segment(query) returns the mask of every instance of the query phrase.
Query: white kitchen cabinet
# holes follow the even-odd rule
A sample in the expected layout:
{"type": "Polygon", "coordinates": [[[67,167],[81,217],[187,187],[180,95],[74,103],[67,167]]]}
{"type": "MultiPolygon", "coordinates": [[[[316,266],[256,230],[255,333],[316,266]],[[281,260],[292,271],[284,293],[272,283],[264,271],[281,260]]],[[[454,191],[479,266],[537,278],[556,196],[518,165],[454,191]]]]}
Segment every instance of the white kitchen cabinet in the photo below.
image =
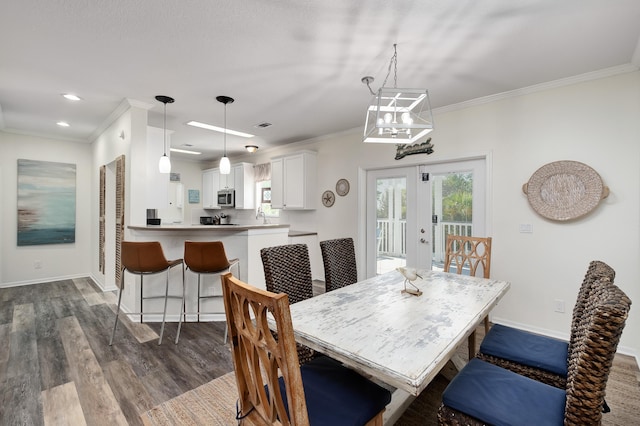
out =
{"type": "Polygon", "coordinates": [[[285,209],[312,210],[316,208],[317,165],[316,152],[304,151],[290,155],[275,158],[271,160],[271,200],[272,208],[285,209]]]}
{"type": "Polygon", "coordinates": [[[230,173],[225,175],[226,174],[220,174],[219,186],[218,190],[236,189],[235,188],[235,178],[234,167],[232,167],[230,173]]]}
{"type": "Polygon", "coordinates": [[[217,202],[217,191],[231,189],[235,190],[235,209],[255,209],[255,184],[253,164],[247,163],[239,163],[232,166],[230,175],[221,175],[218,168],[208,169],[202,172],[203,183],[202,186],[202,198],[203,208],[208,209],[215,209],[220,208],[217,202]]]}
{"type": "Polygon", "coordinates": [[[218,169],[208,169],[202,171],[202,205],[204,209],[215,209],[219,208],[217,201],[217,193],[220,187],[220,175],[218,169]]]}
{"type": "Polygon", "coordinates": [[[233,176],[233,188],[235,191],[235,209],[255,209],[255,176],[253,164],[247,163],[240,163],[232,166],[230,177],[233,176]]]}

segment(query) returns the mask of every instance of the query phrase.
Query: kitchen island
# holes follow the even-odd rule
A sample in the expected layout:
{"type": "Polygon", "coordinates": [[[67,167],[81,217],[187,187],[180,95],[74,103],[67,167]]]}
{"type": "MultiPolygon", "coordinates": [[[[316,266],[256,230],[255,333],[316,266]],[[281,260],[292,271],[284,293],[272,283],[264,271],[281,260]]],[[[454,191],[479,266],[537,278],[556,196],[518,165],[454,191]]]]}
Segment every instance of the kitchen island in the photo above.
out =
{"type": "MultiPolygon", "coordinates": [[[[289,224],[229,225],[178,225],[167,225],[127,226],[129,241],[160,241],[167,259],[184,258],[184,241],[222,241],[228,258],[239,258],[240,279],[254,286],[265,289],[265,279],[259,250],[266,247],[288,244],[289,224]]],[[[125,272],[126,285],[122,303],[125,311],[132,312],[139,311],[140,301],[139,278],[125,272]]],[[[187,312],[197,312],[197,275],[187,270],[185,276],[186,308],[187,312]]],[[[201,316],[201,320],[224,321],[222,298],[202,301],[202,311],[220,313],[201,316]]],[[[145,297],[164,293],[164,273],[146,278],[144,287],[145,297]]],[[[221,295],[220,278],[216,275],[203,275],[201,279],[203,294],[221,295]]],[[[180,294],[181,275],[180,268],[174,268],[170,273],[170,294],[180,294]]],[[[178,321],[180,309],[179,302],[169,301],[167,312],[167,320],[178,321]]],[[[162,300],[146,300],[143,309],[147,312],[162,312],[162,300]]],[[[145,315],[145,321],[161,321],[161,315],[145,315]]],[[[196,315],[187,315],[187,321],[196,321],[196,315]]]]}

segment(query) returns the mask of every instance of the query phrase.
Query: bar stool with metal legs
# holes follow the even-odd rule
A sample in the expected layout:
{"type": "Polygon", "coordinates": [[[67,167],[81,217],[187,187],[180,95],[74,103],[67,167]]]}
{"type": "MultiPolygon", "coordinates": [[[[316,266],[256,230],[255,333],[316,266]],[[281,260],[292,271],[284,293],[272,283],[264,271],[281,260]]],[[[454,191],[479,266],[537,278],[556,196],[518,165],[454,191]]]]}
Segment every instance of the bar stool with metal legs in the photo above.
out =
{"type": "MultiPolygon", "coordinates": [[[[112,334],[109,345],[112,345],[118,322],[121,300],[124,289],[124,272],[127,271],[132,274],[140,275],[141,279],[140,284],[140,312],[125,313],[128,315],[139,315],[143,323],[143,314],[157,314],[161,312],[144,312],[143,307],[144,300],[155,299],[164,299],[164,306],[161,329],[158,344],[161,344],[165,325],[167,306],[168,299],[172,298],[181,299],[181,311],[184,309],[184,270],[182,270],[182,296],[169,295],[169,273],[171,268],[183,264],[183,259],[167,260],[165,256],[161,245],[159,241],[149,242],[137,242],[123,241],[121,245],[121,254],[122,268],[118,301],[115,321],[112,334]],[[144,276],[160,273],[166,271],[166,279],[165,294],[158,296],[149,296],[145,297],[143,292],[144,282],[144,276]]],[[[183,316],[182,311],[179,319],[178,334],[183,316]]]]}
{"type": "MultiPolygon", "coordinates": [[[[186,270],[190,270],[198,275],[197,296],[197,321],[200,322],[200,314],[225,314],[224,308],[219,312],[201,312],[201,300],[205,299],[218,298],[222,301],[222,293],[221,286],[219,294],[202,295],[201,282],[201,274],[216,274],[220,275],[220,286],[222,273],[230,272],[232,267],[236,266],[236,272],[235,276],[239,279],[239,258],[228,259],[222,241],[199,242],[191,241],[185,241],[184,252],[184,261],[186,270]]],[[[178,343],[180,329],[179,327],[175,342],[178,343]]],[[[227,327],[225,327],[225,334],[224,341],[227,342],[227,327]]],[[[183,310],[181,317],[187,313],[183,303],[183,310]]]]}

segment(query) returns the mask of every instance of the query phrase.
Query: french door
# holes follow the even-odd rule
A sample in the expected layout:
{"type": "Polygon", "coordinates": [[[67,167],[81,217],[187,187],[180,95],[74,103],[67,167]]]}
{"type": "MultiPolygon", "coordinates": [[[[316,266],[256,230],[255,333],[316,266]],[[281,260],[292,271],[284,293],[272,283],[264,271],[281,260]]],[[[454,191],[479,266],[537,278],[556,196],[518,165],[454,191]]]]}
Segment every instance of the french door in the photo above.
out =
{"type": "Polygon", "coordinates": [[[387,272],[401,266],[408,266],[420,269],[441,269],[444,255],[444,243],[448,234],[486,236],[486,160],[477,159],[435,164],[411,166],[400,168],[369,170],[367,174],[366,197],[366,272],[368,277],[387,272]]]}

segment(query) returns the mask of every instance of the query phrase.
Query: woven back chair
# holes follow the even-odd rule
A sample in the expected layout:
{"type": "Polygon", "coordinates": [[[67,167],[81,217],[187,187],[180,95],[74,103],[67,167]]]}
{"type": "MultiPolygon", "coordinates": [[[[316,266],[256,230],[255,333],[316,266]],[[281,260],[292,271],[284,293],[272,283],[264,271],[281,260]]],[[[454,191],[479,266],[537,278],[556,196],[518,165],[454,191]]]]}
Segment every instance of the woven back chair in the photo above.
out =
{"type": "Polygon", "coordinates": [[[325,287],[327,292],[352,284],[357,282],[357,269],[355,255],[354,243],[352,238],[342,238],[338,239],[327,240],[319,242],[323,260],[325,279],[325,287]]]}
{"type": "MultiPolygon", "coordinates": [[[[313,294],[313,285],[307,244],[291,244],[264,248],[260,250],[265,277],[267,291],[287,294],[291,304],[311,298],[313,294]]],[[[301,365],[312,359],[314,355],[314,351],[305,346],[298,344],[298,357],[301,365]]]]}
{"type": "Polygon", "coordinates": [[[237,416],[240,424],[284,426],[318,424],[335,425],[340,424],[382,426],[382,415],[391,398],[390,392],[327,357],[318,357],[308,364],[299,367],[287,294],[277,294],[259,289],[242,282],[228,273],[223,277],[223,292],[239,398],[237,406],[237,416]],[[270,331],[269,322],[272,317],[271,327],[277,328],[278,338],[274,339],[270,331]]]}
{"type": "MultiPolygon", "coordinates": [[[[585,306],[594,290],[593,284],[606,280],[614,284],[615,276],[615,270],[603,261],[595,260],[590,263],[581,286],[578,293],[572,314],[572,320],[571,331],[579,327],[584,315],[585,306]]],[[[569,343],[569,352],[573,352],[573,347],[575,343],[574,333],[572,331],[569,343]]]]}
{"type": "Polygon", "coordinates": [[[585,310],[592,307],[599,294],[596,288],[607,282],[613,283],[615,272],[610,266],[603,262],[595,260],[590,263],[579,291],[573,313],[570,342],[568,342],[501,325],[495,325],[485,337],[481,345],[477,357],[483,360],[518,373],[536,380],[562,389],[566,387],[568,359],[575,349],[577,330],[584,326],[584,321],[588,320],[585,310]]]}
{"type": "MultiPolygon", "coordinates": [[[[460,274],[490,278],[491,258],[491,251],[492,237],[474,237],[466,236],[448,235],[445,248],[444,271],[460,274]]],[[[473,330],[468,339],[468,347],[469,359],[472,359],[476,353],[476,334],[473,330]]],[[[483,319],[485,330],[485,334],[489,332],[490,326],[488,315],[483,319]]]]}
{"type": "Polygon", "coordinates": [[[606,279],[594,281],[594,296],[588,298],[580,325],[575,332],[575,348],[569,360],[566,388],[562,390],[477,359],[467,365],[452,381],[443,394],[443,402],[438,413],[439,425],[518,424],[562,424],[570,425],[601,424],[606,385],[613,360],[632,303],[623,291],[606,279]]]}

